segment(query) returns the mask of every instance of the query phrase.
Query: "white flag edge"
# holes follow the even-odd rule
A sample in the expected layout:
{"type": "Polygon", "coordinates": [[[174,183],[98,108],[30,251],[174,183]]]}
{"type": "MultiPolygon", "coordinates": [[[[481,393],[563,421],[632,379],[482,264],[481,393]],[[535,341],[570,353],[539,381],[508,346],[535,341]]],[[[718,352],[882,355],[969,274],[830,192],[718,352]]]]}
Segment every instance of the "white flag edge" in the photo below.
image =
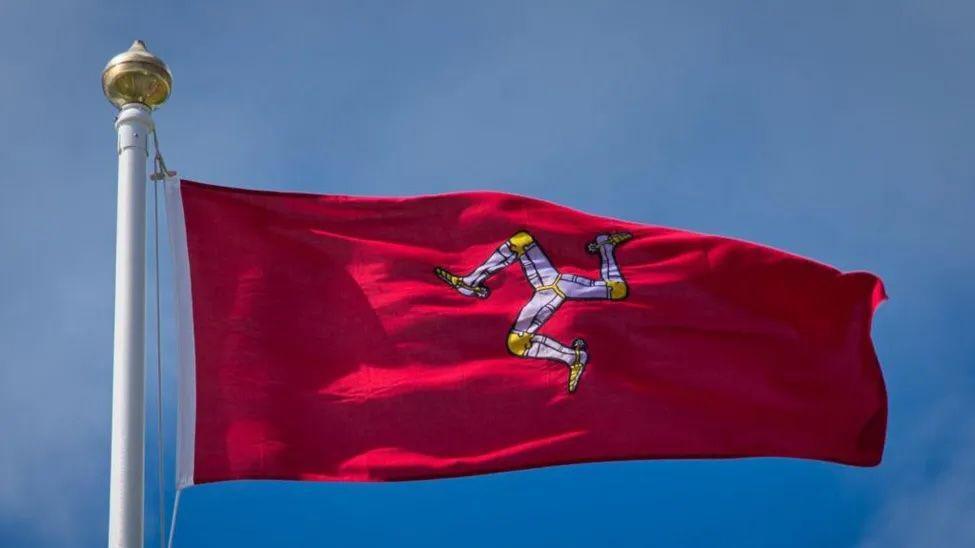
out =
{"type": "Polygon", "coordinates": [[[179,178],[166,178],[164,183],[166,202],[167,221],[173,260],[173,272],[175,280],[176,314],[178,336],[177,340],[179,357],[177,414],[176,465],[176,489],[180,490],[194,484],[194,466],[196,411],[196,365],[192,299],[192,289],[189,265],[185,218],[181,196],[181,182],[179,178]]]}

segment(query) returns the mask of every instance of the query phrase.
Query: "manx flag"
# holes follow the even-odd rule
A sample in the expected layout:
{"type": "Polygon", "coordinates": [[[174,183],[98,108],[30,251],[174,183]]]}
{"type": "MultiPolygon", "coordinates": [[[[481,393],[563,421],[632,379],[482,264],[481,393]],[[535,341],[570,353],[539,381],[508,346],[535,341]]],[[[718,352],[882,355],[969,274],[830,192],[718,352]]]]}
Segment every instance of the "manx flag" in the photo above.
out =
{"type": "Polygon", "coordinates": [[[857,465],[875,465],[881,460],[886,428],[886,392],[870,337],[871,314],[885,296],[880,280],[869,273],[844,273],[825,265],[756,244],[591,215],[540,200],[493,192],[472,192],[410,198],[369,198],[255,191],[171,181],[167,192],[179,287],[182,366],[179,457],[180,485],[237,479],[402,480],[466,475],[576,462],[657,458],[770,456],[812,458],[857,465]]]}

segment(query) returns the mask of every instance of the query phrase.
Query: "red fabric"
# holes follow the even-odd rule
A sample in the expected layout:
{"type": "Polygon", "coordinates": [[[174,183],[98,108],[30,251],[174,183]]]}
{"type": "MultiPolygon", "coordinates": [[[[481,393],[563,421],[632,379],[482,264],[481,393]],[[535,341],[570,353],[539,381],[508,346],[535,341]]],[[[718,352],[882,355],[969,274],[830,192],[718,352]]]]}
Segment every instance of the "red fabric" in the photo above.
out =
{"type": "Polygon", "coordinates": [[[886,393],[869,334],[873,310],[885,297],[880,280],[869,273],[842,273],[825,265],[756,244],[594,216],[535,199],[486,191],[410,198],[364,198],[240,190],[183,181],[181,190],[187,230],[196,353],[195,483],[257,478],[370,481],[446,477],[578,462],[654,458],[773,456],[812,458],[868,466],[881,461],[886,429],[886,393]],[[557,362],[509,355],[505,340],[516,314],[533,293],[517,262],[488,281],[489,299],[462,296],[432,274],[438,264],[466,275],[519,229],[529,230],[561,271],[598,279],[599,257],[586,253],[585,244],[601,232],[627,231],[635,237],[617,248],[616,256],[630,289],[625,301],[568,301],[540,331],[567,344],[576,337],[585,337],[591,357],[576,393],[566,391],[567,367],[557,362]]]}

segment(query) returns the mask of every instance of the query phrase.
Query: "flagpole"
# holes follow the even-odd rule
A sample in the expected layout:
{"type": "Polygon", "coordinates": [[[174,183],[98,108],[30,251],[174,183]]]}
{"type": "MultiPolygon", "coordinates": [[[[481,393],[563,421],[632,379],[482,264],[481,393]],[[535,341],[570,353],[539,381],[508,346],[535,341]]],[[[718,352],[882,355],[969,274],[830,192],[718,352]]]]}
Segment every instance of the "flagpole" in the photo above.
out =
{"type": "Polygon", "coordinates": [[[143,545],[144,390],[145,324],[145,201],[148,133],[154,128],[151,112],[168,98],[172,84],[171,74],[163,61],[147,51],[143,42],[137,40],[129,50],[112,58],[102,73],[103,90],[109,101],[120,110],[115,123],[118,136],[118,184],[112,420],[109,526],[108,544],[110,548],[137,548],[143,545]]]}

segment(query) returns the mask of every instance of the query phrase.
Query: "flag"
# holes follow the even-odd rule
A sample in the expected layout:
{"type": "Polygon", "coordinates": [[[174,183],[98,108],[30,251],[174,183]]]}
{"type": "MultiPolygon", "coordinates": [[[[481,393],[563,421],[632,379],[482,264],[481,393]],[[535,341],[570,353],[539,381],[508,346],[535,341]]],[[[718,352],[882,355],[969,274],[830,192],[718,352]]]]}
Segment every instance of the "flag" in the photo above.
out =
{"type": "Polygon", "coordinates": [[[881,460],[886,430],[886,393],[869,332],[874,309],[885,297],[880,279],[866,272],[845,273],[815,261],[744,241],[595,216],[537,199],[495,192],[469,192],[405,198],[376,198],[256,191],[171,180],[166,188],[177,277],[181,358],[178,466],[180,486],[236,479],[379,481],[449,477],[572,463],[634,459],[772,456],[809,458],[870,467],[881,460]]]}

